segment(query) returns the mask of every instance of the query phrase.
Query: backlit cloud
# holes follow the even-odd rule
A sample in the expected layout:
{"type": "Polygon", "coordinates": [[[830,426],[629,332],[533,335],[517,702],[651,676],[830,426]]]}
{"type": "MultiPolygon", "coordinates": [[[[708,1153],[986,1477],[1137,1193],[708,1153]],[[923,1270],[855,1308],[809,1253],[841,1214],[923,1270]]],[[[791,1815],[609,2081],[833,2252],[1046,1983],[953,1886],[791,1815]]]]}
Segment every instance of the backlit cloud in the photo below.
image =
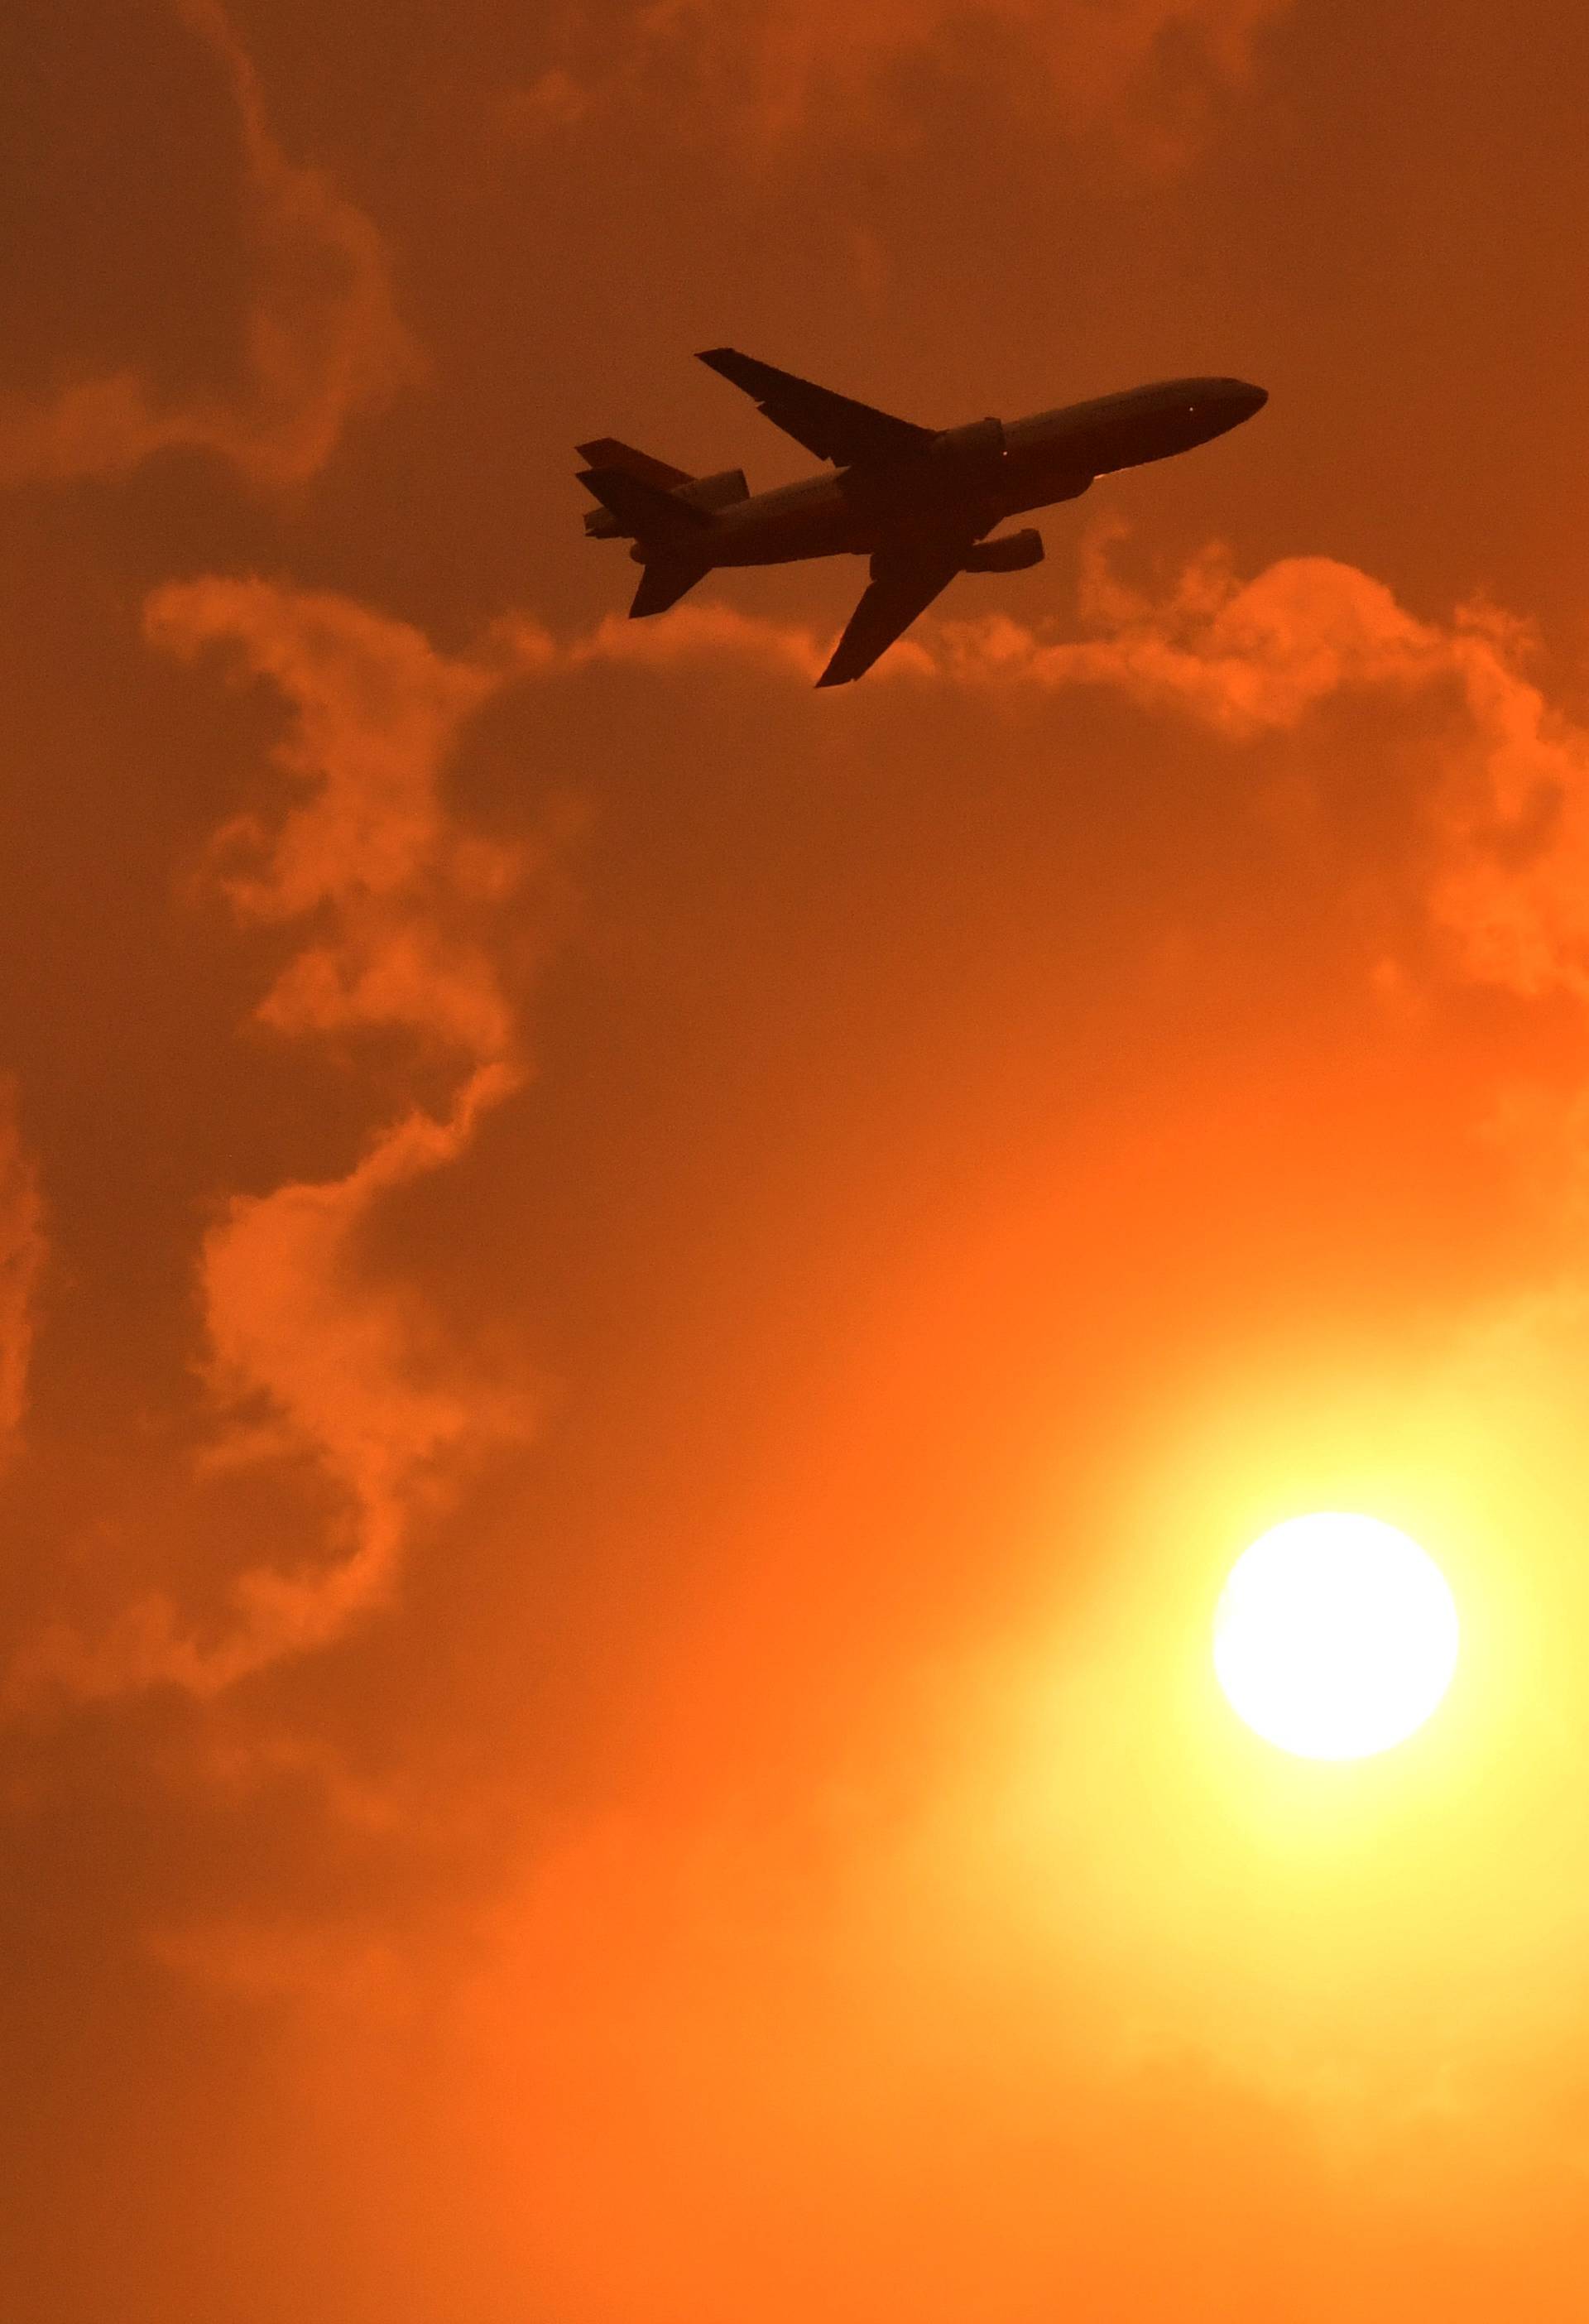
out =
{"type": "Polygon", "coordinates": [[[1038,72],[1046,99],[1075,128],[1139,99],[1156,77],[1173,95],[1168,119],[1217,85],[1239,83],[1251,69],[1254,40],[1265,25],[1285,13],[1289,0],[1131,0],[1103,9],[1084,0],[928,0],[921,6],[898,0],[653,0],[633,12],[615,43],[610,22],[590,27],[595,62],[577,71],[566,60],[552,66],[510,100],[505,117],[523,134],[539,135],[580,124],[596,106],[638,88],[685,86],[719,127],[741,127],[771,139],[853,118],[858,104],[870,104],[901,67],[955,58],[959,70],[974,74],[1002,46],[1038,72]]]}
{"type": "Polygon", "coordinates": [[[234,105],[245,177],[254,270],[245,318],[243,377],[228,392],[165,396],[130,368],[79,380],[44,399],[0,398],[0,484],[124,475],[154,455],[173,449],[209,453],[231,462],[255,485],[266,489],[300,483],[325,466],[351,416],[380,403],[418,374],[418,354],[395,309],[388,256],[378,229],[319,169],[290,159],[274,136],[255,69],[218,0],[173,0],[180,16],[213,52],[234,105]]]}
{"type": "Polygon", "coordinates": [[[282,1656],[321,1646],[390,1591],[418,1517],[439,1505],[473,1461],[531,1431],[536,1405],[528,1385],[452,1347],[415,1286],[372,1263],[363,1240],[383,1200],[462,1157],[484,1117],[520,1086],[524,1071],[517,1024],[487,937],[494,916],[517,896],[528,867],[522,851],[468,832],[443,802],[440,777],[458,733],[513,667],[446,659],[412,629],[337,598],[254,582],[202,580],[158,591],[147,609],[151,642],[184,659],[224,650],[245,678],[267,680],[286,707],[289,723],[273,759],[292,800],[282,813],[235,820],[217,835],[214,873],[239,919],[304,932],[257,1011],[261,1025],[287,1037],[402,1044],[416,1087],[444,1089],[440,1103],[417,1096],[375,1131],[345,1173],[230,1198],[204,1240],[199,1281],[208,1377],[225,1425],[199,1464],[210,1471],[271,1462],[317,1473],[335,1508],[328,1540],[233,1574],[231,1627],[201,1643],[168,1595],[141,1599],[99,1642],[53,1637],[34,1669],[89,1694],[171,1683],[208,1695],[282,1656]]]}
{"type": "Polygon", "coordinates": [[[1149,709],[1176,710],[1240,741],[1291,729],[1331,697],[1381,689],[1431,697],[1437,733],[1427,810],[1443,847],[1431,904],[1474,977],[1529,994],[1555,985],[1589,998],[1589,733],[1552,706],[1531,673],[1527,631],[1488,607],[1462,608],[1446,623],[1410,615],[1383,583],[1354,567],[1326,558],[1287,558],[1243,582],[1219,550],[1199,558],[1158,599],[1124,587],[1096,549],[1085,571],[1081,611],[1092,636],[1056,643],[1002,618],[941,632],[939,671],[970,683],[1116,687],[1149,709]]]}
{"type": "MultiPolygon", "coordinates": [[[[1132,588],[1111,567],[1105,530],[1084,556],[1077,637],[997,614],[971,619],[929,618],[892,649],[867,681],[1024,692],[1098,687],[1125,696],[1149,713],[1181,716],[1241,744],[1296,729],[1329,701],[1381,691],[1430,706],[1428,792],[1418,802],[1440,845],[1431,908],[1474,977],[1530,994],[1556,986],[1589,999],[1589,732],[1553,706],[1537,678],[1527,629],[1486,605],[1460,608],[1446,622],[1413,616],[1381,580],[1342,561],[1318,557],[1286,558],[1243,580],[1218,547],[1193,560],[1159,594],[1132,588]]],[[[831,646],[807,629],[745,614],[707,600],[644,625],[613,618],[551,655],[570,668],[605,659],[653,667],[729,659],[775,676],[806,678],[822,667],[831,646]]]]}

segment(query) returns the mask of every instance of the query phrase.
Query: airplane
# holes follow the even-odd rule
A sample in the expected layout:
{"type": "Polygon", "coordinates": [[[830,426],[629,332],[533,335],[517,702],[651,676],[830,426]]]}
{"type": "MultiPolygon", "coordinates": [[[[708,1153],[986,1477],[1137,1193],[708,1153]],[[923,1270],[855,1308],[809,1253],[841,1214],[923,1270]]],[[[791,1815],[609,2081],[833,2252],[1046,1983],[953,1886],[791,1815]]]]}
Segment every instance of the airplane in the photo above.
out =
{"type": "Polygon", "coordinates": [[[1045,545],[1034,527],[988,538],[1006,517],[1077,498],[1099,476],[1180,453],[1217,437],[1254,415],[1267,401],[1266,391],[1230,377],[1186,378],[1137,388],[1006,423],[992,417],[945,430],[917,425],[725,346],[702,352],[698,359],[753,398],[765,417],[836,471],[752,496],[741,468],[697,477],[607,437],[575,447],[587,465],[577,477],[601,505],[584,516],[587,537],[628,539],[642,572],[630,617],[662,613],[714,568],[767,565],[844,553],[870,556],[870,581],[817,686],[831,687],[857,680],[958,574],[1021,571],[1043,560],[1045,545]]]}

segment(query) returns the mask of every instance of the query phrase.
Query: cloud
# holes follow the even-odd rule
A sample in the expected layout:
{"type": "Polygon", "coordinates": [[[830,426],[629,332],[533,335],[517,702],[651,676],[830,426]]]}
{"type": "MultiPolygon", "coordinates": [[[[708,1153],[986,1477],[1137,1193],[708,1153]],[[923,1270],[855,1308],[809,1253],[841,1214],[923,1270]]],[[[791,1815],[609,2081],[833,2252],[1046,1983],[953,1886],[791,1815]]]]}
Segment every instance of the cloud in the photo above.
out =
{"type": "Polygon", "coordinates": [[[203,580],[162,588],[146,608],[151,642],[181,659],[226,650],[243,678],[266,680],[289,708],[288,730],[272,755],[296,801],[278,817],[238,817],[218,834],[211,871],[239,921],[307,931],[257,1009],[260,1024],[288,1037],[398,1045],[410,1081],[448,1087],[439,1107],[414,1102],[376,1131],[345,1174],[230,1198],[204,1240],[199,1273],[208,1378],[225,1425],[200,1465],[209,1472],[270,1463],[318,1477],[334,1509],[328,1539],[292,1565],[251,1564],[231,1583],[229,1624],[217,1638],[201,1638],[166,1595],[142,1599],[97,1643],[55,1634],[29,1669],[89,1695],[164,1683],[208,1696],[284,1657],[323,1646],[390,1593],[418,1521],[444,1501],[473,1462],[532,1430],[536,1402],[526,1382],[472,1363],[448,1342],[418,1288],[375,1268],[365,1249],[368,1226],[391,1194],[459,1160],[485,1117],[522,1084],[524,1072],[515,1018],[487,940],[494,915],[519,894],[529,865],[524,851],[472,835],[445,805],[439,779],[456,738],[514,665],[442,657],[414,630],[341,599],[255,581],[203,580]]]}
{"type": "Polygon", "coordinates": [[[1212,88],[1239,85],[1249,76],[1257,36],[1289,7],[1289,0],[1119,0],[1104,8],[1091,0],[652,0],[629,12],[618,37],[607,15],[591,12],[575,32],[571,50],[505,100],[499,115],[510,132],[536,139],[575,130],[605,107],[686,87],[695,102],[677,118],[709,120],[713,129],[775,143],[799,132],[845,125],[874,100],[887,78],[912,61],[964,78],[1004,50],[1020,57],[1024,76],[1075,129],[1113,116],[1150,159],[1177,159],[1212,88]]]}
{"type": "Polygon", "coordinates": [[[1449,675],[1455,666],[1454,636],[1406,613],[1385,586],[1356,568],[1323,558],[1284,558],[1245,583],[1235,575],[1224,552],[1214,548],[1191,562],[1159,598],[1132,590],[1115,576],[1107,560],[1111,533],[1095,536],[1084,558],[1079,609],[1085,637],[1059,641],[1003,616],[942,624],[935,663],[940,675],[965,683],[1057,688],[1092,684],[1117,688],[1150,709],[1179,711],[1239,741],[1296,725],[1316,706],[1344,691],[1380,685],[1420,686],[1449,675]]]}
{"type": "Polygon", "coordinates": [[[827,658],[816,637],[805,629],[741,613],[724,605],[708,602],[682,606],[666,620],[633,622],[620,616],[607,616],[594,632],[566,646],[560,658],[570,669],[602,663],[662,669],[705,659],[742,661],[771,673],[815,680],[827,658]]]}
{"type": "MultiPolygon", "coordinates": [[[[1079,637],[1064,638],[1002,615],[928,619],[894,647],[864,681],[1028,695],[1092,687],[1122,695],[1150,714],[1184,717],[1240,745],[1295,730],[1329,702],[1379,691],[1428,704],[1432,752],[1427,795],[1418,803],[1430,825],[1436,862],[1428,907],[1471,977],[1528,995],[1560,989],[1589,1001],[1589,731],[1553,706],[1533,674],[1534,648],[1526,626],[1486,605],[1460,606],[1446,622],[1414,616],[1381,580],[1326,557],[1287,558],[1244,579],[1217,546],[1196,557],[1158,595],[1128,587],[1109,563],[1114,532],[1103,528],[1083,553],[1079,637]]],[[[609,618],[591,635],[556,645],[537,631],[540,664],[573,669],[605,662],[655,668],[727,659],[775,678],[809,679],[826,660],[830,646],[804,627],[753,618],[707,599],[647,624],[609,618]]]]}
{"type": "MultiPolygon", "coordinates": [[[[208,578],[160,589],[147,607],[151,642],[184,659],[225,651],[242,678],[266,682],[289,711],[272,762],[290,791],[280,810],[235,817],[216,835],[208,872],[241,925],[291,933],[292,948],[256,1009],[259,1024],[282,1037],[367,1048],[414,1092],[341,1174],[231,1196],[204,1239],[198,1271],[208,1378],[225,1425],[201,1465],[211,1474],[261,1464],[319,1479],[333,1514],[319,1545],[294,1562],[256,1562],[234,1576],[223,1635],[203,1638],[166,1596],[142,1599],[96,1644],[56,1637],[37,1668],[89,1694],[171,1682],[208,1695],[280,1659],[323,1646],[391,1594],[419,1527],[480,1459],[533,1431],[534,1394],[450,1343],[420,1287],[372,1261],[369,1231],[393,1196],[465,1157],[482,1120],[523,1082],[522,1040],[501,968],[502,908],[520,897],[531,860],[467,828],[448,807],[440,779],[457,739],[485,703],[511,684],[592,678],[604,666],[651,670],[732,660],[774,684],[808,686],[827,646],[805,629],[745,616],[707,600],[651,624],[608,619],[589,633],[559,639],[531,618],[503,619],[470,654],[445,656],[417,631],[344,598],[255,580],[208,578]]],[[[1431,710],[1427,791],[1415,807],[1428,834],[1429,906],[1462,973],[1528,995],[1554,988],[1589,998],[1589,734],[1552,708],[1533,678],[1527,633],[1492,612],[1471,609],[1441,622],[1415,617],[1373,576],[1328,558],[1285,558],[1246,580],[1211,550],[1158,594],[1131,589],[1114,574],[1104,540],[1085,560],[1079,637],[1061,640],[1001,616],[927,624],[890,656],[870,684],[1032,695],[1100,687],[1248,748],[1350,695],[1388,690],[1431,710]]],[[[25,1315],[36,1260],[30,1226],[21,1233],[18,1315],[25,1315]]]]}
{"type": "MultiPolygon", "coordinates": [[[[499,622],[491,634],[498,650],[510,654],[522,675],[545,678],[576,674],[603,665],[655,671],[725,662],[773,678],[814,682],[832,653],[834,640],[801,625],[747,613],[709,597],[683,604],[662,618],[634,621],[610,613],[587,633],[559,637],[531,617],[516,614],[499,622]]],[[[914,634],[897,644],[867,682],[876,687],[905,676],[931,678],[940,673],[940,659],[914,634]]]]}
{"type": "Polygon", "coordinates": [[[257,273],[245,320],[246,379],[236,393],[161,401],[134,371],[121,371],[72,383],[49,401],[0,400],[0,484],[125,475],[155,454],[175,449],[209,453],[230,461],[261,489],[298,484],[324,467],[352,414],[379,404],[419,373],[417,350],[395,312],[388,255],[375,226],[317,169],[289,160],[272,132],[256,72],[217,0],[173,0],[180,17],[217,56],[237,115],[257,273]]]}
{"type": "Polygon", "coordinates": [[[1002,620],[943,628],[938,641],[938,674],[967,684],[1113,687],[1151,710],[1177,711],[1240,742],[1294,728],[1333,697],[1379,689],[1429,698],[1439,718],[1427,809],[1438,848],[1429,907],[1474,979],[1531,996],[1556,988],[1589,1000],[1589,732],[1551,705],[1530,672],[1533,648],[1525,626],[1486,606],[1462,607],[1446,622],[1415,618],[1382,583],[1355,567],[1322,557],[1285,558],[1243,581],[1217,549],[1196,560],[1159,600],[1129,591],[1110,574],[1104,548],[1095,543],[1083,575],[1082,617],[1096,634],[1073,642],[1045,642],[1033,631],[1002,620]]]}

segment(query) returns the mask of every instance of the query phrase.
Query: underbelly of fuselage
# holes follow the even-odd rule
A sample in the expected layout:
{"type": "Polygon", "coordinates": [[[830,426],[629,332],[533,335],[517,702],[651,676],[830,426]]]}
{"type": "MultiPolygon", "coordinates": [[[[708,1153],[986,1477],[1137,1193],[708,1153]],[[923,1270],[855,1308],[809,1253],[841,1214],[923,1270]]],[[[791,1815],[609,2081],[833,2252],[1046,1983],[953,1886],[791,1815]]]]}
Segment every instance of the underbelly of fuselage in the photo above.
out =
{"type": "Polygon", "coordinates": [[[715,530],[711,544],[714,562],[720,566],[751,566],[794,561],[845,553],[864,553],[873,545],[856,525],[855,513],[836,482],[819,481],[806,502],[795,504],[791,493],[787,505],[759,509],[753,500],[729,511],[715,530]]]}
{"type": "Polygon", "coordinates": [[[709,540],[713,564],[727,567],[758,566],[930,543],[958,537],[976,541],[1009,516],[1072,499],[1086,489],[1092,475],[1077,473],[1072,455],[1059,459],[1046,449],[1009,454],[994,469],[954,480],[910,467],[876,475],[823,478],[747,501],[722,512],[709,540]]]}

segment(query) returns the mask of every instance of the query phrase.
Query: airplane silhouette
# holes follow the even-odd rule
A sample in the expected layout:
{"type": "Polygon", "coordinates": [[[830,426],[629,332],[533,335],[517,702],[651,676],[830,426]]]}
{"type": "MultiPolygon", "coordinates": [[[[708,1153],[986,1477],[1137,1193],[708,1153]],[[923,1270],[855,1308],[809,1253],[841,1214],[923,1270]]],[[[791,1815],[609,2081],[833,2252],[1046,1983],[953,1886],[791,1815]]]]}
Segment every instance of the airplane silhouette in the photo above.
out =
{"type": "Polygon", "coordinates": [[[631,617],[663,613],[715,567],[761,566],[837,554],[870,555],[868,586],[818,684],[828,687],[858,679],[958,573],[1014,572],[1041,562],[1045,548],[1035,528],[987,538],[1007,516],[1079,497],[1097,476],[1178,454],[1228,431],[1264,406],[1267,392],[1232,378],[1186,378],[1137,388],[1005,423],[991,417],[943,431],[915,424],[725,347],[698,358],[754,399],[764,416],[837,471],[752,496],[740,468],[698,478],[607,437],[576,447],[587,465],[578,478],[602,505],[584,517],[588,537],[630,539],[632,558],[643,567],[631,617]]]}

